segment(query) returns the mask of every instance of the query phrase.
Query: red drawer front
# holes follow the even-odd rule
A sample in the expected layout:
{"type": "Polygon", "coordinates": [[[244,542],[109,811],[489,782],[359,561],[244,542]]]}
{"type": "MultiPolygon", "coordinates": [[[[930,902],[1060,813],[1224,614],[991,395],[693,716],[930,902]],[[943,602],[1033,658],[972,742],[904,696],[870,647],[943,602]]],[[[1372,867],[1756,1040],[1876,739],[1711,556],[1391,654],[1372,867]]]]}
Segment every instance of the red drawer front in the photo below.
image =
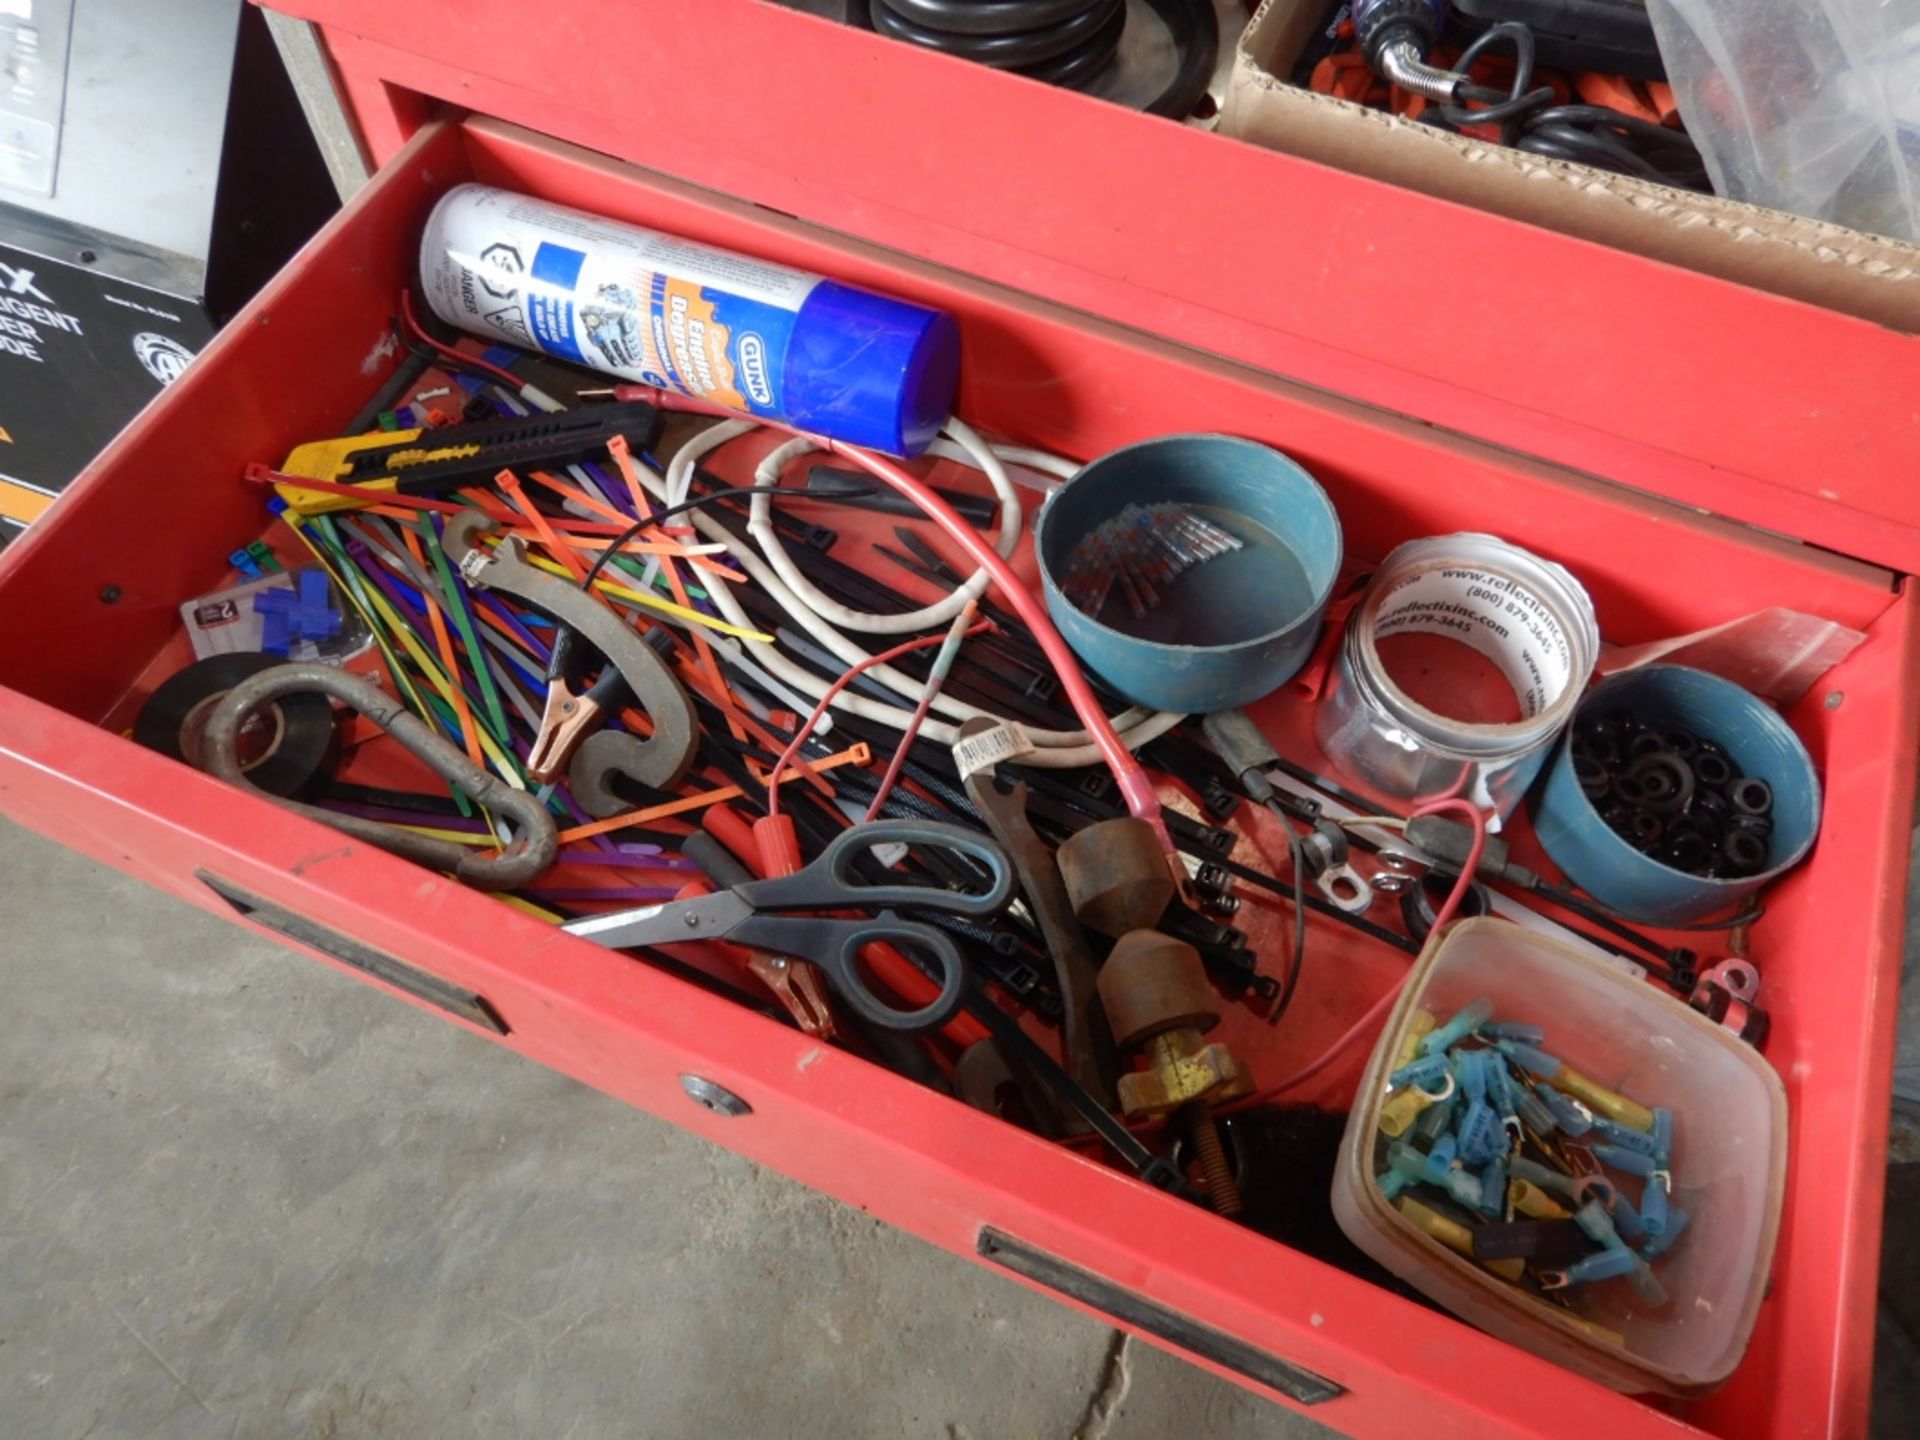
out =
{"type": "MultiPolygon", "coordinates": [[[[0,613],[31,619],[0,630],[0,811],[221,913],[238,914],[546,1064],[718,1140],[951,1249],[983,1258],[1355,1434],[1445,1436],[1705,1433],[1744,1438],[1858,1433],[1864,1428],[1907,828],[1913,798],[1916,636],[1913,607],[1890,573],[1786,543],[1227,365],[502,125],[482,121],[426,129],[0,562],[0,613]],[[1872,638],[1791,716],[1825,770],[1829,825],[1813,859],[1773,894],[1754,941],[1776,1022],[1769,1054],[1786,1080],[1795,1125],[1784,1232],[1750,1360],[1718,1396],[1672,1411],[1611,1393],[1477,1332],[626,959],[566,937],[476,894],[141,750],[93,721],[120,715],[177,656],[177,603],[223,581],[226,553],[261,531],[260,493],[238,481],[243,465],[338,428],[395,362],[386,322],[432,200],[469,177],[505,185],[884,288],[957,313],[968,359],[962,413],[987,429],[1084,456],[1166,430],[1231,430],[1282,446],[1322,478],[1341,510],[1354,554],[1376,557],[1402,538],[1460,528],[1492,529],[1574,568],[1591,586],[1608,636],[1629,644],[1777,603],[1817,611],[1868,631],[1872,638]],[[681,1073],[704,1075],[750,1101],[750,1117],[709,1117],[680,1092],[681,1073]]],[[[1315,929],[1316,975],[1282,1029],[1242,1028],[1257,1072],[1277,1076],[1320,1051],[1398,972],[1399,958],[1315,929]]],[[[1261,714],[1298,754],[1303,717],[1279,700],[1261,714]]],[[[1345,1105],[1363,1055],[1306,1097],[1345,1105]]]]}

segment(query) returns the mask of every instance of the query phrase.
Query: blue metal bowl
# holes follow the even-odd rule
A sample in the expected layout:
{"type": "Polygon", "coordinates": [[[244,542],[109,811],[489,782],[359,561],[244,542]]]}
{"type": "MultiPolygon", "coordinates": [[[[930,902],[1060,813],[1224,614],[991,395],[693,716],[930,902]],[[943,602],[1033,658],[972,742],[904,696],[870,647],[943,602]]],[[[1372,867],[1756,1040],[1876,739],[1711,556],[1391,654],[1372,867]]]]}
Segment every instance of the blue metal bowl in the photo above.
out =
{"type": "Polygon", "coordinates": [[[1573,776],[1572,730],[1562,743],[1534,808],[1535,828],[1544,849],[1569,880],[1606,905],[1634,919],[1651,924],[1690,921],[1727,911],[1802,860],[1813,844],[1820,822],[1821,786],[1805,746],[1778,713],[1743,688],[1716,675],[1684,666],[1652,665],[1613,675],[1592,688],[1575,716],[1630,710],[1658,728],[1682,728],[1722,744],[1743,775],[1767,781],[1774,795],[1767,868],[1755,876],[1724,879],[1701,878],[1667,866],[1634,848],[1607,825],[1573,776]]]}
{"type": "Polygon", "coordinates": [[[1035,524],[1035,544],[1047,605],[1056,627],[1088,668],[1117,693],[1142,707],[1198,714],[1238,706],[1270,693],[1297,672],[1312,652],[1344,552],[1339,518],[1322,487],[1293,460],[1263,444],[1224,435],[1180,435],[1140,442],[1094,460],[1049,497],[1035,524]],[[1158,603],[1139,618],[1117,599],[1097,619],[1079,610],[1063,593],[1069,559],[1078,541],[1128,506],[1184,505],[1243,540],[1243,549],[1195,564],[1166,585],[1158,603]]]}

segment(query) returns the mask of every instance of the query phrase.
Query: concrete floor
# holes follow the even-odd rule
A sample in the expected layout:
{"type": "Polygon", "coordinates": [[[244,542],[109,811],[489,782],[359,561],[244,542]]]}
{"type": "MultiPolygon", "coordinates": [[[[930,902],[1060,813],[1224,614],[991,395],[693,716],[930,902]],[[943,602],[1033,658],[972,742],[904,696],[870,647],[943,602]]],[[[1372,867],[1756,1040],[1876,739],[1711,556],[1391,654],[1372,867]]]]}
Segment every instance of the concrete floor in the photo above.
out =
{"type": "MultiPolygon", "coordinates": [[[[1223,1440],[1306,1440],[1335,1433],[919,1241],[0,820],[0,1238],[0,1436],[100,1440],[308,1440],[717,1435],[1144,1440],[1182,1432],[1223,1440]]],[[[1872,1434],[1905,1435],[1920,1389],[1920,1163],[1891,1168],[1872,1434]]],[[[1896,1125],[1894,1159],[1920,1158],[1920,1129],[1896,1125]]]]}
{"type": "Polygon", "coordinates": [[[1223,1440],[1298,1440],[1332,1433],[1103,1326],[304,959],[0,822],[0,1350],[0,1436],[103,1440],[539,1437],[543,1440],[720,1435],[1151,1440],[1181,1432],[1223,1440]]]}

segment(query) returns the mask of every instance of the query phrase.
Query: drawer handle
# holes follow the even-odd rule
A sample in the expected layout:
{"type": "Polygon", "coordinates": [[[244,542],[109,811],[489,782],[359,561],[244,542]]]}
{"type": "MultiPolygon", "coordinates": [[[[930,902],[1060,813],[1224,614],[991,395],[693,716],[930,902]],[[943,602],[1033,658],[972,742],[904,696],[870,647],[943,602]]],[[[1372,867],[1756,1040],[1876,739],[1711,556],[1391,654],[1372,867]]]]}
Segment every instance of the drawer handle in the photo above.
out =
{"type": "Polygon", "coordinates": [[[983,1227],[978,1238],[978,1253],[985,1259],[1103,1313],[1285,1395],[1306,1407],[1345,1395],[1345,1388],[1303,1367],[1270,1354],[1112,1282],[1045,1253],[1003,1232],[983,1227]]]}
{"type": "Polygon", "coordinates": [[[507,1035],[510,1028],[483,996],[364,944],[326,926],[260,898],[205,870],[197,870],[194,874],[241,917],[372,976],[446,1012],[497,1035],[507,1035]]]}

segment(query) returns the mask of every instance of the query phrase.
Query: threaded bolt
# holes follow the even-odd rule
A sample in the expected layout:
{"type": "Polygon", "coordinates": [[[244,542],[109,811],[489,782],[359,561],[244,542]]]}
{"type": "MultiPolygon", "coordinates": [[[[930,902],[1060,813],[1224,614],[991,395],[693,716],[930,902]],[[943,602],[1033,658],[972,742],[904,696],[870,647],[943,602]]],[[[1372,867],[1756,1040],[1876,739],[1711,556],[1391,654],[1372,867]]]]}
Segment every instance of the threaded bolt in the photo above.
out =
{"type": "Polygon", "coordinates": [[[1197,1157],[1211,1207],[1224,1216],[1238,1216],[1244,1208],[1216,1125],[1206,1101],[1192,1101],[1182,1107],[1179,1114],[1185,1137],[1197,1157]]]}

